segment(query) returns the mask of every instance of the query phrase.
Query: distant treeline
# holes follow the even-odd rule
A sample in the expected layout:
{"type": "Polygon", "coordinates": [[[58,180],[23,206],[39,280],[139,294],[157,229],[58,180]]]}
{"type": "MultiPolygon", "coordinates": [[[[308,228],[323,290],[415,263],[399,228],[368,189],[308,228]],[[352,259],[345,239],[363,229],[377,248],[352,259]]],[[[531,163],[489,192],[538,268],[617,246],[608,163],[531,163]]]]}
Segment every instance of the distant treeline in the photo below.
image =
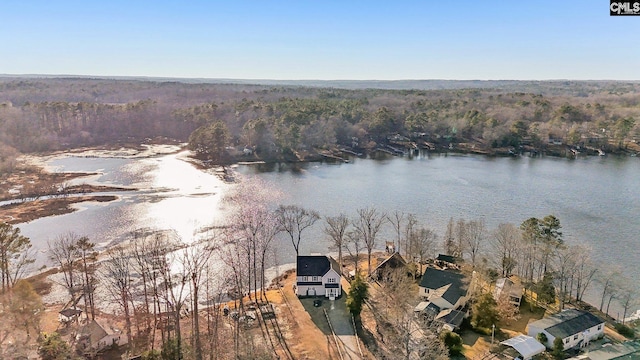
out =
{"type": "MultiPolygon", "coordinates": [[[[640,83],[604,81],[502,82],[459,82],[433,81],[422,85],[442,88],[467,85],[471,88],[432,90],[345,89],[297,86],[199,83],[70,78],[0,78],[0,169],[9,167],[16,152],[38,152],[123,142],[131,143],[157,137],[167,137],[185,142],[196,129],[216,123],[224,125],[226,145],[246,146],[265,158],[298,151],[329,150],[337,147],[348,146],[370,149],[386,141],[390,135],[397,134],[413,139],[419,137],[426,142],[472,143],[477,148],[517,147],[524,144],[536,148],[544,148],[551,141],[572,146],[589,145],[609,150],[624,149],[640,136],[640,83]]],[[[396,82],[381,84],[371,83],[379,87],[410,86],[396,82]]],[[[366,86],[367,82],[355,82],[352,86],[366,86]]],[[[349,86],[338,82],[337,86],[349,86]]]]}

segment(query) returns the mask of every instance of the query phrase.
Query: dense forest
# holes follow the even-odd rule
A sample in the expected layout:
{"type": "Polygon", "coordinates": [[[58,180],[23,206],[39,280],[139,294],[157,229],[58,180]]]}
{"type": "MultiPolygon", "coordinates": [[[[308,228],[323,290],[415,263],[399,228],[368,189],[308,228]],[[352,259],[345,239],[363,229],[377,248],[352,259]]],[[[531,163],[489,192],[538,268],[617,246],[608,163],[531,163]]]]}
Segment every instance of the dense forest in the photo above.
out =
{"type": "Polygon", "coordinates": [[[335,82],[243,84],[120,79],[55,78],[0,78],[0,171],[11,169],[16,154],[70,149],[78,147],[120,143],[131,144],[159,137],[186,142],[192,134],[191,145],[201,155],[219,161],[226,160],[228,146],[247,148],[262,159],[299,159],[303,154],[349,147],[365,153],[388,143],[391,139],[411,141],[426,148],[453,148],[491,154],[500,148],[518,149],[524,147],[542,152],[550,144],[601,149],[608,152],[636,151],[635,142],[640,136],[640,83],[604,81],[557,81],[541,82],[495,81],[335,82]],[[363,88],[369,86],[396,87],[402,90],[363,88]],[[406,90],[412,85],[421,90],[406,90]]]}

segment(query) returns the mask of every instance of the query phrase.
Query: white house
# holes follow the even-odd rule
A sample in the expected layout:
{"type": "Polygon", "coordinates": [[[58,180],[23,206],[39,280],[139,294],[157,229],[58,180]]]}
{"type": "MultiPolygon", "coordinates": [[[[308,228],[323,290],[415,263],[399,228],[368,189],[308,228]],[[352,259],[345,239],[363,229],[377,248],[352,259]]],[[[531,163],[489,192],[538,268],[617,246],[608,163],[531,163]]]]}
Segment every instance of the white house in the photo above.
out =
{"type": "Polygon", "coordinates": [[[419,285],[419,295],[423,298],[437,305],[441,310],[450,309],[461,309],[466,304],[467,298],[467,286],[464,281],[464,276],[458,272],[441,270],[429,267],[425,271],[419,285]]]}
{"type": "Polygon", "coordinates": [[[558,313],[531,323],[528,326],[528,335],[536,338],[539,333],[543,333],[547,337],[546,348],[553,348],[553,343],[556,338],[562,338],[565,350],[575,347],[583,347],[589,344],[590,341],[604,336],[604,321],[593,314],[575,309],[567,309],[558,313]]]}
{"type": "Polygon", "coordinates": [[[328,257],[323,255],[313,255],[309,256],[297,256],[297,264],[296,295],[300,297],[305,296],[323,296],[332,299],[341,296],[341,292],[339,267],[337,263],[328,257]]]}

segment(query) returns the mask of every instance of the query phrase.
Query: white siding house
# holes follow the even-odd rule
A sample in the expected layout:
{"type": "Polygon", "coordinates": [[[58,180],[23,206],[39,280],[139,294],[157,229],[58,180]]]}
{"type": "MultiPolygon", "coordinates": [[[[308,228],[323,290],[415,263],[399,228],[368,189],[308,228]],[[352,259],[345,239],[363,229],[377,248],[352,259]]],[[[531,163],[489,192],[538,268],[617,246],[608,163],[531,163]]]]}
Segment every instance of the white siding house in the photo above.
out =
{"type": "Polygon", "coordinates": [[[531,323],[528,326],[528,335],[536,338],[539,333],[543,333],[547,337],[546,348],[553,348],[553,344],[556,338],[561,338],[563,342],[565,350],[575,347],[583,347],[589,344],[593,340],[604,336],[604,321],[590,313],[574,309],[568,309],[553,315],[531,323]]]}
{"type": "Polygon", "coordinates": [[[337,265],[334,261],[326,256],[319,256],[314,255],[310,256],[297,256],[297,262],[296,295],[300,297],[307,296],[323,296],[332,299],[341,296],[340,276],[337,265]]]}

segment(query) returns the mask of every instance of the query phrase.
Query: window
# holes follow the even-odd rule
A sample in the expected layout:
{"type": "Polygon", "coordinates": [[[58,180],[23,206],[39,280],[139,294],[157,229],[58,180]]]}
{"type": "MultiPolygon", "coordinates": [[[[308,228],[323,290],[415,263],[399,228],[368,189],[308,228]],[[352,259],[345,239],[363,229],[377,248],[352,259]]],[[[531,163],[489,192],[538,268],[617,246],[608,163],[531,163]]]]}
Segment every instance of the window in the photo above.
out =
{"type": "Polygon", "coordinates": [[[317,276],[313,276],[312,279],[312,281],[316,282],[317,280],[318,282],[318,277],[317,276]]]}
{"type": "Polygon", "coordinates": [[[597,330],[601,330],[602,329],[602,325],[598,325],[598,326],[597,330]]]}
{"type": "Polygon", "coordinates": [[[566,338],[565,340],[565,344],[566,342],[568,345],[570,338],[566,338]]]}
{"type": "Polygon", "coordinates": [[[307,282],[308,280],[308,276],[304,276],[303,279],[304,282],[307,282]]]}
{"type": "Polygon", "coordinates": [[[573,336],[575,337],[572,339],[577,340],[578,339],[578,335],[577,334],[573,336]]]}
{"type": "Polygon", "coordinates": [[[335,278],[328,278],[327,281],[329,283],[335,283],[337,282],[335,278]]]}

